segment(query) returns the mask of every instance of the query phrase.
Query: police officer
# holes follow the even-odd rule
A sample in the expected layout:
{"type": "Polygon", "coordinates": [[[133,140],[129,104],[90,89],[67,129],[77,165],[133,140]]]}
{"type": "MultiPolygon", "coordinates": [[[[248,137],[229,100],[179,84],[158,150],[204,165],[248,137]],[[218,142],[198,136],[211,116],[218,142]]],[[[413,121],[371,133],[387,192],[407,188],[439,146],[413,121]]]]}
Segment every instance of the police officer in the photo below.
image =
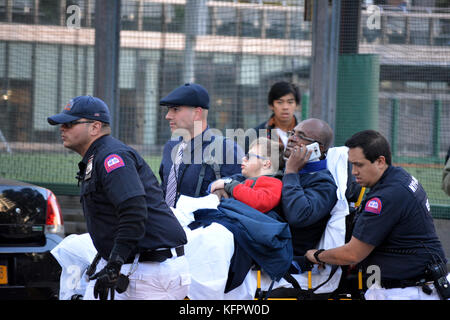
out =
{"type": "Polygon", "coordinates": [[[60,125],[61,138],[65,147],[79,153],[82,157],[79,167],[78,179],[81,183],[81,201],[89,233],[101,259],[97,267],[97,273],[93,275],[87,289],[85,298],[94,298],[107,299],[109,293],[112,299],[116,290],[120,293],[115,295],[119,299],[183,299],[187,295],[190,278],[183,245],[187,242],[185,233],[178,221],[165,203],[162,192],[156,178],[148,165],[136,151],[110,135],[110,115],[107,105],[99,98],[88,96],[81,96],[73,99],[66,105],[62,113],[49,117],[48,122],[52,125],[60,125]]]}
{"type": "Polygon", "coordinates": [[[193,83],[188,83],[175,89],[160,101],[160,105],[168,108],[166,118],[169,122],[170,128],[174,137],[165,144],[163,151],[162,160],[159,171],[162,188],[164,192],[167,204],[172,207],[176,207],[176,202],[181,194],[193,197],[205,196],[210,183],[221,177],[227,177],[241,172],[240,162],[244,154],[241,148],[232,141],[214,133],[209,127],[207,120],[210,103],[209,94],[203,86],[193,83]]]}
{"type": "Polygon", "coordinates": [[[371,189],[361,206],[361,211],[357,216],[352,235],[351,240],[343,246],[327,250],[308,250],[306,256],[312,263],[325,263],[339,265],[348,265],[360,263],[361,269],[366,270],[368,266],[376,266],[380,269],[381,286],[387,289],[391,288],[415,286],[420,283],[424,285],[424,280],[430,280],[428,276],[431,267],[438,266],[447,275],[445,268],[446,260],[441,244],[437,236],[430,211],[430,205],[426,194],[419,182],[402,168],[392,166],[390,148],[386,139],[378,132],[371,130],[367,130],[354,134],[345,144],[349,149],[349,160],[353,166],[352,172],[359,184],[371,189]]]}

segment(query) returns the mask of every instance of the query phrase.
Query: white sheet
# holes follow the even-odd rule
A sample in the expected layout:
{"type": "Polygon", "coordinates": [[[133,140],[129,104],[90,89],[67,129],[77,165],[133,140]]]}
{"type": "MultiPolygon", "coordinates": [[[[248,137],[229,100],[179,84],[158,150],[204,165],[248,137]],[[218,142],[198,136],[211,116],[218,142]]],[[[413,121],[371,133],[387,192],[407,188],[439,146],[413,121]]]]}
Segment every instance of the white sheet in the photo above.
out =
{"type": "MultiPolygon", "coordinates": [[[[424,293],[421,287],[417,286],[415,287],[399,288],[385,289],[381,287],[377,282],[366,291],[365,296],[365,300],[441,300],[433,284],[429,285],[433,292],[429,295],[424,293]]],[[[450,282],[450,274],[448,274],[447,278],[450,282]]]]}
{"type": "Polygon", "coordinates": [[[80,235],[73,234],[66,237],[53,249],[52,248],[51,253],[59,263],[62,268],[60,279],[60,285],[59,300],[70,300],[72,296],[76,294],[83,295],[87,286],[87,280],[84,275],[86,270],[96,255],[96,250],[88,233],[80,235]]]}

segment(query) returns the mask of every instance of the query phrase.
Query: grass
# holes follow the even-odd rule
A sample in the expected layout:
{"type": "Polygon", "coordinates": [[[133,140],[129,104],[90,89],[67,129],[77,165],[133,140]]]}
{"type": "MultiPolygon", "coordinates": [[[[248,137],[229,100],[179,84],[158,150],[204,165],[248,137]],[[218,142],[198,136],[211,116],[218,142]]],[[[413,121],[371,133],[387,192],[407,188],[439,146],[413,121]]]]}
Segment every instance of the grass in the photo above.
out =
{"type": "MultiPolygon", "coordinates": [[[[78,164],[81,160],[80,155],[73,153],[21,153],[11,154],[0,153],[0,176],[4,178],[32,182],[38,184],[42,183],[49,184],[63,184],[76,185],[76,181],[75,177],[78,171],[78,164]]],[[[157,177],[159,178],[158,173],[161,156],[148,156],[144,158],[150,166],[157,177]]]]}

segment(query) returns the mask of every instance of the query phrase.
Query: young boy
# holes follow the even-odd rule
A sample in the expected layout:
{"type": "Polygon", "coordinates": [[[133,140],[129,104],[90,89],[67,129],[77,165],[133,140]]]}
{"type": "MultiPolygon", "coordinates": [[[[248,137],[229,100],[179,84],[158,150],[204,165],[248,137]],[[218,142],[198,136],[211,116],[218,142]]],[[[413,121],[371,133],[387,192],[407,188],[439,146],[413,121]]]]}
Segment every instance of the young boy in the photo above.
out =
{"type": "Polygon", "coordinates": [[[241,174],[236,175],[214,181],[211,185],[211,193],[221,193],[226,192],[226,194],[264,213],[273,209],[279,204],[281,197],[282,183],[280,179],[274,177],[283,166],[283,152],[279,143],[263,137],[257,139],[250,145],[249,152],[244,156],[241,167],[241,174]]]}

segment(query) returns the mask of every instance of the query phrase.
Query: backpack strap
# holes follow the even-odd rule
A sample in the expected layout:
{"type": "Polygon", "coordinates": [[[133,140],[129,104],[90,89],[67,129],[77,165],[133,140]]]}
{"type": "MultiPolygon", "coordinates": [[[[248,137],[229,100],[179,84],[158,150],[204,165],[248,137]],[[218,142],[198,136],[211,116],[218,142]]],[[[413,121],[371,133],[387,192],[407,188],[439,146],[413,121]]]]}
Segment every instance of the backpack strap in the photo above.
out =
{"type": "MultiPolygon", "coordinates": [[[[214,154],[211,155],[211,156],[207,158],[202,161],[202,167],[201,167],[198,180],[195,195],[195,197],[199,197],[204,178],[206,172],[206,168],[207,166],[211,166],[215,174],[216,181],[217,180],[221,178],[220,167],[221,169],[220,165],[217,162],[214,156],[214,154]]],[[[216,143],[221,142],[221,146],[223,147],[223,142],[225,138],[221,136],[214,136],[214,141],[210,143],[216,143]]]]}

